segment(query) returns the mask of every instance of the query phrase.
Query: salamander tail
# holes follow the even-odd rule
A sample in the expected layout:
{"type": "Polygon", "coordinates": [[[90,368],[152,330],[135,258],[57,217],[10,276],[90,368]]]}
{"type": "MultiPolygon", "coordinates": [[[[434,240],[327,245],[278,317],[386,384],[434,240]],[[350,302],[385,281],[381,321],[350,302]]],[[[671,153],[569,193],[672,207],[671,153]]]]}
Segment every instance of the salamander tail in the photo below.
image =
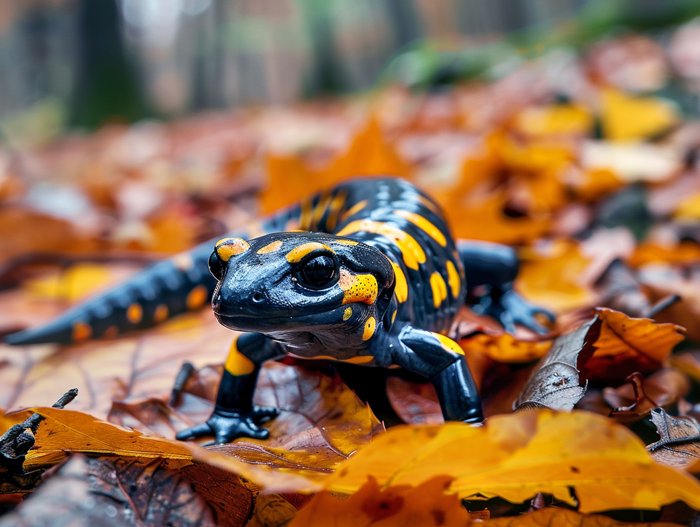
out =
{"type": "Polygon", "coordinates": [[[208,269],[208,260],[213,244],[202,244],[191,251],[152,265],[125,282],[74,307],[42,325],[6,336],[3,341],[11,345],[26,345],[50,343],[68,344],[95,338],[112,338],[132,330],[150,327],[180,313],[201,307],[209,301],[216,284],[208,269]]]}

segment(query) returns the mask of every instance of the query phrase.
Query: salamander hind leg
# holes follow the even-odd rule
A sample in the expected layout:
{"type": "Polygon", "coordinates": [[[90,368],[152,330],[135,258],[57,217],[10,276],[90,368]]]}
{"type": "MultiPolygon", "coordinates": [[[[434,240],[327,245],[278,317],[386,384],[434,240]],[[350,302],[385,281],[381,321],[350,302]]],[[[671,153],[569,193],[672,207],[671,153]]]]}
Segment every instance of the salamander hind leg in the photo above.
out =
{"type": "Polygon", "coordinates": [[[277,416],[278,409],[258,407],[252,404],[253,394],[261,364],[266,361],[284,355],[279,344],[261,334],[255,333],[246,333],[236,337],[231,347],[225,366],[218,392],[214,411],[206,422],[179,432],[176,437],[181,441],[199,437],[213,435],[217,444],[227,443],[238,437],[252,437],[258,439],[267,439],[270,431],[258,425],[277,416]]]}
{"type": "Polygon", "coordinates": [[[471,423],[483,421],[481,402],[475,382],[468,367],[462,350],[457,343],[443,335],[406,326],[399,336],[401,350],[392,358],[401,367],[427,377],[434,386],[446,421],[461,421],[471,423]]]}
{"type": "Polygon", "coordinates": [[[483,288],[486,292],[479,297],[477,303],[471,305],[472,309],[479,314],[485,314],[497,319],[509,333],[514,333],[516,323],[542,334],[549,330],[536,319],[539,314],[554,322],[554,315],[545,309],[530,303],[521,297],[512,287],[518,272],[519,262],[514,249],[504,245],[487,242],[458,240],[457,249],[465,270],[466,283],[469,292],[473,292],[478,288],[483,288]]]}

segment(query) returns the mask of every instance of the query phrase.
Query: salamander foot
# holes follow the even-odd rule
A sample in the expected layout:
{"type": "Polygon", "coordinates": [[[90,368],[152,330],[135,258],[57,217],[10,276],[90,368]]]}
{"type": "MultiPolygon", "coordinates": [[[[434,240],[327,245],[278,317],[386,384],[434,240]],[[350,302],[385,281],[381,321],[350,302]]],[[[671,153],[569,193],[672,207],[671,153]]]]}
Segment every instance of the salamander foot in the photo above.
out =
{"type": "Polygon", "coordinates": [[[239,437],[249,437],[257,439],[267,439],[270,431],[257,425],[270,420],[279,414],[279,410],[275,408],[254,406],[250,412],[243,413],[216,407],[210,418],[206,422],[181,431],[175,436],[179,440],[186,440],[209,435],[214,435],[216,444],[225,444],[239,437]]]}

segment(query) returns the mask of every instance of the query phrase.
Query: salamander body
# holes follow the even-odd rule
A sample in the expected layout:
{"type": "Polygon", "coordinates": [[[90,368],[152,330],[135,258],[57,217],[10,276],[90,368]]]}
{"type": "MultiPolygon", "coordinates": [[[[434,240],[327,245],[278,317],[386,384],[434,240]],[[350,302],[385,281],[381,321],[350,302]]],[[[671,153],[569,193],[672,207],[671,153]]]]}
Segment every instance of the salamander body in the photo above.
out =
{"type": "Polygon", "coordinates": [[[252,396],[261,363],[287,355],[311,359],[322,359],[387,368],[401,367],[425,377],[435,386],[445,419],[474,422],[482,420],[480,398],[461,349],[447,334],[458,309],[465,303],[469,287],[485,286],[489,293],[486,311],[500,319],[510,329],[516,322],[541,330],[533,316],[542,311],[522,300],[510,288],[517,271],[517,261],[511,248],[478,242],[455,243],[438,205],[409,182],[393,178],[354,179],[306,199],[267,218],[247,232],[234,233],[214,243],[208,242],[141,272],[130,281],[65,313],[45,326],[12,335],[6,340],[13,344],[74,341],[91,337],[110,336],[162,321],[175,314],[202,306],[210,297],[216,317],[225,327],[244,332],[235,339],[227,359],[214,412],[207,422],[178,433],[181,440],[212,433],[220,444],[240,436],[267,437],[267,430],[257,424],[277,414],[274,409],[253,407],[252,396]]]}

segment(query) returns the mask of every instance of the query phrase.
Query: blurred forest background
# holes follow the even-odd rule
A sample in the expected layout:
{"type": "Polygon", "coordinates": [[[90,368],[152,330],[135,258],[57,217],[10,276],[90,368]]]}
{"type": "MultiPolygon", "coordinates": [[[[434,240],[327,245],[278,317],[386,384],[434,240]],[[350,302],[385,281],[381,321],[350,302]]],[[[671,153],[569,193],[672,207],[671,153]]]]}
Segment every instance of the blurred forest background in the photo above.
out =
{"type": "Polygon", "coordinates": [[[368,89],[393,72],[390,65],[401,66],[403,80],[410,83],[425,74],[426,64],[406,54],[428,40],[445,52],[477,50],[507,34],[515,45],[527,39],[531,43],[556,34],[567,45],[577,46],[621,25],[637,29],[675,23],[700,13],[698,2],[685,0],[266,0],[5,0],[0,3],[0,129],[6,139],[21,140],[23,135],[54,135],[67,126],[93,129],[105,123],[133,122],[148,117],[168,118],[200,110],[263,104],[281,104],[329,93],[345,93],[368,89]]]}

